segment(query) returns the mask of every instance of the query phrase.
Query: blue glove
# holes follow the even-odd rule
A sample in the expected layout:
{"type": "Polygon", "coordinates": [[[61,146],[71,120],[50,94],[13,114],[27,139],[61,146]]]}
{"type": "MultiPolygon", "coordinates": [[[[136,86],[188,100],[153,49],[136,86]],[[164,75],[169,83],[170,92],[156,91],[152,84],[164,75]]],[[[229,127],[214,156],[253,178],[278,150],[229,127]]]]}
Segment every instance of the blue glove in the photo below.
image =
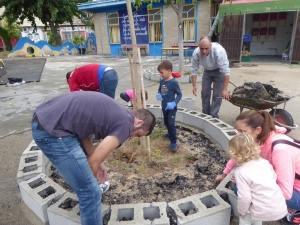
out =
{"type": "Polygon", "coordinates": [[[174,101],[172,102],[168,102],[166,107],[165,110],[172,110],[176,107],[176,103],[174,101]]]}
{"type": "Polygon", "coordinates": [[[156,96],[156,100],[160,101],[163,100],[162,97],[161,93],[157,93],[156,96]]]}

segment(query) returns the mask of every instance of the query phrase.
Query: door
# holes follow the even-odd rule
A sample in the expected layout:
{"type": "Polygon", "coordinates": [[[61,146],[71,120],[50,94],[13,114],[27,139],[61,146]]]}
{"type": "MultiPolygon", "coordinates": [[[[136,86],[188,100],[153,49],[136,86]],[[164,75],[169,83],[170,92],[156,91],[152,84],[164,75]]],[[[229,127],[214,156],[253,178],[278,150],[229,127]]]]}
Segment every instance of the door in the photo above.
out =
{"type": "Polygon", "coordinates": [[[228,59],[228,60],[233,61],[240,61],[241,52],[242,48],[243,30],[244,22],[244,15],[226,15],[228,16],[224,16],[223,21],[221,24],[220,40],[220,44],[224,47],[227,53],[228,59]]]}
{"type": "Polygon", "coordinates": [[[292,40],[292,44],[290,50],[290,55],[291,63],[296,63],[300,62],[300,20],[299,11],[297,11],[295,19],[295,25],[293,31],[292,40]]]}

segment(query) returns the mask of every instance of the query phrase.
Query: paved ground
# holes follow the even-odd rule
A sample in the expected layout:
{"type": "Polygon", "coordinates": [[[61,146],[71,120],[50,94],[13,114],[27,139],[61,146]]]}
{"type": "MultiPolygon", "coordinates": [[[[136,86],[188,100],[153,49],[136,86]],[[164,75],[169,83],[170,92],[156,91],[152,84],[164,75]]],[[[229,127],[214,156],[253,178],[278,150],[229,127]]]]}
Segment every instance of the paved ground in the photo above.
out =
{"type": "MultiPolygon", "coordinates": [[[[29,128],[32,114],[35,108],[44,101],[52,97],[69,91],[65,78],[65,73],[76,67],[89,63],[102,63],[114,67],[118,73],[120,78],[116,97],[118,101],[123,102],[119,98],[119,93],[131,87],[129,70],[129,66],[127,58],[106,58],[98,56],[73,56],[71,57],[64,57],[48,58],[41,77],[41,82],[37,83],[26,84],[16,87],[10,87],[0,86],[0,176],[0,225],[25,225],[38,225],[42,224],[39,220],[22,202],[16,181],[16,177],[20,156],[25,149],[32,140],[29,128]]],[[[258,81],[271,84],[288,93],[294,94],[297,96],[286,104],[286,109],[293,117],[296,124],[300,124],[300,117],[299,113],[300,105],[300,97],[299,81],[300,67],[290,68],[289,64],[263,62],[264,58],[259,58],[259,62],[251,62],[259,65],[252,67],[245,67],[235,68],[231,70],[231,81],[237,85],[241,85],[246,81],[258,81]]],[[[239,112],[239,108],[224,100],[220,112],[220,119],[233,126],[235,119],[239,112]]],[[[144,79],[145,85],[149,95],[148,103],[159,104],[155,99],[155,95],[158,87],[157,83],[144,79]]],[[[160,57],[155,58],[145,57],[142,60],[143,69],[156,67],[160,61],[160,57]]],[[[193,97],[192,92],[191,83],[180,84],[184,97],[193,97]]],[[[293,130],[290,134],[292,137],[300,139],[300,130],[293,130]]],[[[200,93],[196,98],[196,110],[201,111],[200,93]]],[[[178,61],[176,57],[170,58],[175,65],[178,61]]],[[[269,224],[276,225],[280,223],[264,223],[264,225],[269,224]]],[[[199,94],[200,92],[200,83],[199,85],[199,94]]]]}

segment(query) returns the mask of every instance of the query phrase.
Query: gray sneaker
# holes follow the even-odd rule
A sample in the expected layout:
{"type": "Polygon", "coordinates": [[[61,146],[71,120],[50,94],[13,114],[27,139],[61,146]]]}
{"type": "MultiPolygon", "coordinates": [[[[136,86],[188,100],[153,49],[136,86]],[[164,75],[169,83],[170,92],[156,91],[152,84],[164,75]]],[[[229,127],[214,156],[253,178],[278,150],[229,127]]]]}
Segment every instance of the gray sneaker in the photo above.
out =
{"type": "Polygon", "coordinates": [[[105,183],[100,183],[99,186],[102,191],[102,194],[106,192],[107,191],[108,191],[110,185],[109,181],[105,181],[105,183]]]}

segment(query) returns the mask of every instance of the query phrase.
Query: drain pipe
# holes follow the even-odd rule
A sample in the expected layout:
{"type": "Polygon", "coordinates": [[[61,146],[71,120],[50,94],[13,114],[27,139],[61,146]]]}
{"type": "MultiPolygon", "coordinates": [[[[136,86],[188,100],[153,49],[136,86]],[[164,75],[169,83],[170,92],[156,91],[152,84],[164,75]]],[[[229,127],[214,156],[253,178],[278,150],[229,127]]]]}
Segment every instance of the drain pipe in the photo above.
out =
{"type": "Polygon", "coordinates": [[[208,35],[208,37],[210,37],[211,38],[216,29],[216,28],[218,24],[218,22],[219,12],[218,12],[214,20],[214,22],[208,35]]]}

